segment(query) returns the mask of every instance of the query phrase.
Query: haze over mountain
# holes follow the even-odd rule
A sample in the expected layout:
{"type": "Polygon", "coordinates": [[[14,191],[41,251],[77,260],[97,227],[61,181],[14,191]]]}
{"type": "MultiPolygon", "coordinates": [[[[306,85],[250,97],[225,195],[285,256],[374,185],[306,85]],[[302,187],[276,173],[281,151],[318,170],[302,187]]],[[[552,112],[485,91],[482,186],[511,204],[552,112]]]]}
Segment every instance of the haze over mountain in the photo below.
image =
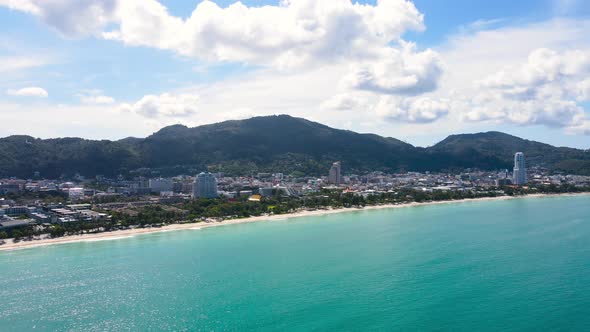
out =
{"type": "Polygon", "coordinates": [[[180,125],[166,127],[146,138],[128,138],[116,141],[98,141],[76,138],[38,139],[28,136],[12,136],[0,139],[0,176],[30,177],[38,170],[42,177],[70,176],[78,173],[85,176],[106,175],[167,175],[192,174],[206,169],[244,175],[266,171],[314,175],[326,174],[332,162],[339,160],[343,163],[345,173],[376,171],[440,171],[476,168],[489,170],[511,168],[513,155],[517,151],[524,152],[530,166],[546,167],[551,170],[579,174],[590,174],[590,152],[573,148],[559,147],[523,139],[499,132],[453,135],[429,148],[415,147],[394,138],[336,129],[314,122],[285,115],[258,117],[245,120],[230,121],[190,128],[180,125]]]}

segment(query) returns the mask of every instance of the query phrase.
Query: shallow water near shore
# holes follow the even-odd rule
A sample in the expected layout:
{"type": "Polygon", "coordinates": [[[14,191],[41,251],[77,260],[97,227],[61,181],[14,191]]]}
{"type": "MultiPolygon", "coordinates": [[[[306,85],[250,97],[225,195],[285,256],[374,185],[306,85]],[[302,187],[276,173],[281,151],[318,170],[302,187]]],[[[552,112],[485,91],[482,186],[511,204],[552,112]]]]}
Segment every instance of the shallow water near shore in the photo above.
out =
{"type": "Polygon", "coordinates": [[[590,196],[578,196],[471,202],[467,204],[445,204],[402,209],[372,210],[207,228],[194,232],[164,232],[106,241],[81,242],[0,253],[0,331],[202,330],[229,331],[253,330],[270,331],[349,330],[438,330],[459,331],[590,330],[590,196]]]}

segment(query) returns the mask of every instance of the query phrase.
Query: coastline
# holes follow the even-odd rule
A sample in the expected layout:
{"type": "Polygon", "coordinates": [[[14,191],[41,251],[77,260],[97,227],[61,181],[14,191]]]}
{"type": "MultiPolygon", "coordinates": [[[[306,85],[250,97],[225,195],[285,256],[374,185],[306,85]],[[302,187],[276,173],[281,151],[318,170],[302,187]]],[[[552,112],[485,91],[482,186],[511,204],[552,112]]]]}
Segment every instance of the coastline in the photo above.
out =
{"type": "Polygon", "coordinates": [[[198,230],[206,228],[258,222],[283,220],[306,217],[327,215],[339,213],[368,211],[373,210],[390,209],[450,204],[489,201],[511,200],[516,199],[564,197],[573,196],[588,196],[590,193],[565,193],[563,194],[535,194],[523,196],[512,196],[490,197],[457,200],[426,202],[422,203],[414,202],[399,204],[391,204],[368,206],[361,208],[339,208],[322,210],[302,211],[286,214],[267,216],[260,216],[236,219],[231,219],[220,222],[208,223],[196,223],[174,224],[169,225],[158,228],[141,228],[108,232],[86,234],[80,235],[73,235],[56,238],[51,238],[14,243],[10,242],[0,246],[0,252],[41,247],[51,245],[64,244],[80,242],[91,242],[129,238],[139,235],[173,231],[192,230],[198,230]]]}

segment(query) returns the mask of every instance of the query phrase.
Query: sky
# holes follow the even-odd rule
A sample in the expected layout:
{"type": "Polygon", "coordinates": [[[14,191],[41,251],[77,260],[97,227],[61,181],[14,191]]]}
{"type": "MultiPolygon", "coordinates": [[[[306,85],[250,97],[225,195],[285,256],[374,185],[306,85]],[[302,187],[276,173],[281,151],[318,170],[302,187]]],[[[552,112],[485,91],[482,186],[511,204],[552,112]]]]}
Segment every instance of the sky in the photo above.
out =
{"type": "Polygon", "coordinates": [[[559,146],[590,149],[590,2],[583,0],[521,0],[517,1],[429,0],[274,0],[245,1],[155,0],[0,0],[0,137],[23,134],[44,138],[77,136],[92,139],[119,139],[131,136],[144,137],[167,125],[182,124],[189,126],[274,114],[287,114],[319,122],[337,128],[394,137],[419,146],[430,146],[451,134],[498,131],[559,146]]]}

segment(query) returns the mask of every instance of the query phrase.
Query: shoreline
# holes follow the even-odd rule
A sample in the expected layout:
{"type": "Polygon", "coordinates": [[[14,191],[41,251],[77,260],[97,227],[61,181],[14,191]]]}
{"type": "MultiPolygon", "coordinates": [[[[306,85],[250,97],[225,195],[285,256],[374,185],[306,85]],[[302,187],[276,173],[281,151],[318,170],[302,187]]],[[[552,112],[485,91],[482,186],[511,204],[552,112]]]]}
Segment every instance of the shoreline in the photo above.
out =
{"type": "Polygon", "coordinates": [[[0,246],[0,252],[34,248],[52,245],[64,244],[82,242],[96,242],[100,241],[124,239],[140,235],[174,231],[191,230],[197,230],[214,227],[258,222],[284,220],[307,217],[328,215],[340,213],[369,211],[374,210],[403,208],[449,204],[488,201],[495,201],[534,198],[549,198],[575,196],[589,196],[590,193],[565,193],[563,194],[534,194],[522,196],[515,196],[487,197],[457,200],[425,202],[421,203],[415,202],[396,204],[391,204],[368,206],[361,208],[338,208],[322,210],[302,211],[286,214],[267,216],[260,216],[236,219],[229,219],[221,222],[207,223],[202,222],[198,223],[173,224],[157,228],[140,228],[125,230],[77,235],[73,235],[56,238],[51,238],[28,241],[21,241],[17,243],[7,243],[0,246]]]}

